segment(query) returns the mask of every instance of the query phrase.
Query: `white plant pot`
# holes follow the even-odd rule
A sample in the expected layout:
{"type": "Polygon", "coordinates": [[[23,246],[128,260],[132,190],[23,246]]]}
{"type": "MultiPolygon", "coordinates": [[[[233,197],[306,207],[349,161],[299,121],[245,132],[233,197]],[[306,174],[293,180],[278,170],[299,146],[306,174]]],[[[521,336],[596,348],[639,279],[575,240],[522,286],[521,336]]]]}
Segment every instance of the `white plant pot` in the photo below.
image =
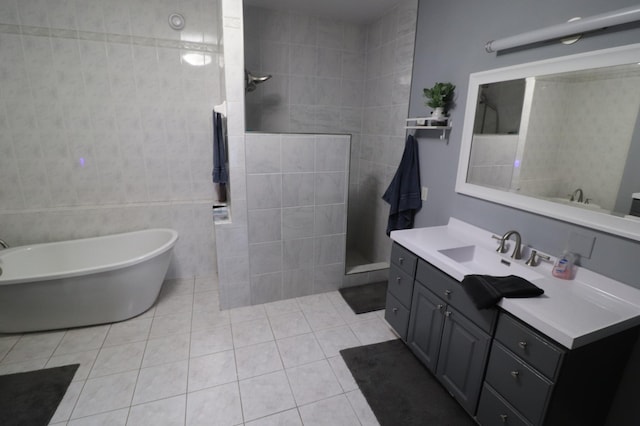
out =
{"type": "Polygon", "coordinates": [[[438,107],[434,109],[434,110],[431,114],[431,118],[438,121],[443,121],[447,118],[444,113],[444,108],[440,107],[438,107]]]}

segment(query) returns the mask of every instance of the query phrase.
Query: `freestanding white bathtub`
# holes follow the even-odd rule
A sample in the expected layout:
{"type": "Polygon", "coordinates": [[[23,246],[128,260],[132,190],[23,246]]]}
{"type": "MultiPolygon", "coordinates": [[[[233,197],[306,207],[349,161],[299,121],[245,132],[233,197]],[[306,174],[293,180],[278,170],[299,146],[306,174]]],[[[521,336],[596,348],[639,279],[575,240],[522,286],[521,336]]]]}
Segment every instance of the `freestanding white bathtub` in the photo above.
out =
{"type": "Polygon", "coordinates": [[[178,236],[177,231],[170,229],[151,229],[99,237],[52,243],[37,244],[0,250],[0,333],[14,333],[75,327],[120,321],[139,315],[150,308],[157,298],[167,271],[178,236]]]}

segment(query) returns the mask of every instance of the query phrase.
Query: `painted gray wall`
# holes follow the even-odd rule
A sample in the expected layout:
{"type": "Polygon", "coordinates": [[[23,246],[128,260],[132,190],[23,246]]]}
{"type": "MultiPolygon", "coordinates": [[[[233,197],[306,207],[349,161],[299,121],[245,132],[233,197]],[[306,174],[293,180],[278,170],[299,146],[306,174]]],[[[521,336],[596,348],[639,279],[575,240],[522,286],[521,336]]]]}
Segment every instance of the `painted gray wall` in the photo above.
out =
{"type": "MultiPolygon", "coordinates": [[[[429,113],[423,102],[422,89],[440,81],[449,81],[457,85],[456,106],[450,113],[454,123],[448,144],[439,140],[437,135],[419,134],[422,185],[429,188],[428,198],[416,218],[416,227],[444,225],[452,216],[500,234],[510,229],[518,229],[528,244],[558,256],[565,247],[572,232],[596,239],[591,258],[582,258],[581,265],[640,289],[640,243],[455,193],[455,181],[460,147],[469,74],[475,72],[527,62],[635,43],[640,40],[640,25],[633,24],[588,35],[574,45],[567,46],[559,43],[544,43],[499,54],[484,52],[485,41],[509,36],[564,22],[575,16],[586,17],[638,4],[633,0],[541,0],[537,1],[487,0],[482,1],[454,0],[439,2],[432,0],[420,0],[409,117],[419,117],[429,113]]],[[[627,380],[619,390],[615,413],[609,423],[624,424],[640,424],[640,407],[619,403],[631,395],[640,395],[640,385],[637,381],[627,380]]],[[[631,376],[640,363],[640,350],[636,350],[626,372],[631,376]]]]}

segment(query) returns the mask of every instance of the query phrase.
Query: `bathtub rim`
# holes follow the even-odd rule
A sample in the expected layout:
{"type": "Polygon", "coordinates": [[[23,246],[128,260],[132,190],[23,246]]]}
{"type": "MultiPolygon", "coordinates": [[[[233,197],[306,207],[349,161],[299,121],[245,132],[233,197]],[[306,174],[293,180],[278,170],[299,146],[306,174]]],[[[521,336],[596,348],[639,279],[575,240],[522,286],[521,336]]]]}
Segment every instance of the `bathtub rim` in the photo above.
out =
{"type": "Polygon", "coordinates": [[[167,251],[172,250],[179,238],[179,234],[176,230],[169,228],[151,228],[147,229],[98,236],[53,242],[32,244],[14,247],[0,251],[0,259],[3,255],[15,252],[25,250],[35,246],[41,247],[46,246],[59,245],[62,243],[71,243],[79,241],[89,241],[109,239],[113,239],[125,235],[145,234],[158,231],[167,232],[171,235],[170,239],[159,247],[144,254],[127,260],[122,262],[117,262],[91,267],[50,274],[46,274],[32,275],[8,280],[4,280],[0,274],[0,286],[45,281],[89,275],[121,269],[136,265],[158,256],[167,251]]]}

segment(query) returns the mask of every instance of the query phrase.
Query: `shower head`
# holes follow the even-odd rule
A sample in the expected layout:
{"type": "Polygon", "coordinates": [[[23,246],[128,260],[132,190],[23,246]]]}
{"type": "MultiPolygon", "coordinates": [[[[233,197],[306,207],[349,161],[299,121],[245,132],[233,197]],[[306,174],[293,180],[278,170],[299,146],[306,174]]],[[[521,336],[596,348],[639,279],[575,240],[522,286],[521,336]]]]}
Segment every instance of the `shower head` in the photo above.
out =
{"type": "Polygon", "coordinates": [[[255,76],[249,71],[245,69],[245,92],[251,92],[256,89],[256,85],[268,80],[268,79],[272,78],[272,75],[255,76]]]}

